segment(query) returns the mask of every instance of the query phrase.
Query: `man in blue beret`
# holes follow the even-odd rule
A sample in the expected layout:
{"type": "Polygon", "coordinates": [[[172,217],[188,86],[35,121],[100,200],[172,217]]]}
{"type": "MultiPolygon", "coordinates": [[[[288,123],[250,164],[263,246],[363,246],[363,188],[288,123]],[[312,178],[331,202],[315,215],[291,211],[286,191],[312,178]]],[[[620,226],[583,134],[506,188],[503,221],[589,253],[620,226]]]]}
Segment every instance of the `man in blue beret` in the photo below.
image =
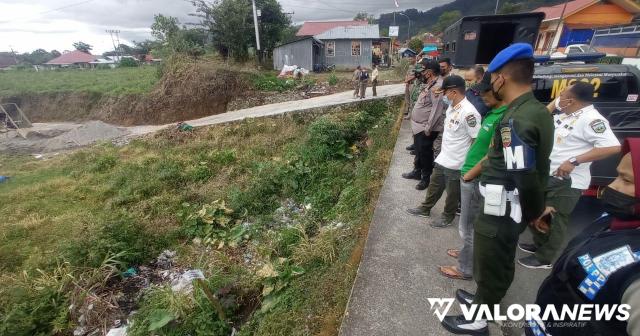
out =
{"type": "MultiPolygon", "coordinates": [[[[502,301],[514,278],[516,249],[519,235],[524,231],[527,225],[538,220],[545,210],[545,188],[549,174],[550,163],[549,158],[553,145],[554,124],[545,106],[536,100],[532,92],[532,84],[534,68],[532,45],[521,43],[516,43],[499,52],[489,65],[488,70],[491,74],[491,90],[494,96],[509,106],[497,127],[480,176],[481,207],[483,211],[477,217],[474,227],[474,272],[473,277],[477,284],[477,290],[475,295],[460,289],[456,291],[456,298],[464,304],[488,305],[491,310],[502,301]]],[[[483,335],[488,333],[486,316],[476,316],[472,321],[460,316],[446,316],[442,323],[445,328],[455,334],[483,335]]]]}

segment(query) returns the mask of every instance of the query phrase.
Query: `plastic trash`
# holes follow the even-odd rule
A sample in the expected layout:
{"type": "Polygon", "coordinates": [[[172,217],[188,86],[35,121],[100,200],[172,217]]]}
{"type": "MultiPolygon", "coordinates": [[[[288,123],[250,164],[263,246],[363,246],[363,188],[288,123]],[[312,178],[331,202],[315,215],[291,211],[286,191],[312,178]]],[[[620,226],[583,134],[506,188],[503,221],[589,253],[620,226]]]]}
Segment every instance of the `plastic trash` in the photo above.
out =
{"type": "Polygon", "coordinates": [[[189,270],[185,272],[177,279],[171,284],[172,290],[175,292],[191,292],[193,288],[193,280],[198,279],[205,279],[203,272],[197,269],[195,270],[189,270]]]}
{"type": "Polygon", "coordinates": [[[11,177],[5,176],[0,175],[0,183],[2,183],[8,181],[8,179],[11,177]]]}
{"type": "Polygon", "coordinates": [[[177,125],[178,130],[182,132],[188,132],[193,131],[194,127],[188,124],[183,122],[179,122],[177,125]]]}
{"type": "Polygon", "coordinates": [[[133,277],[137,275],[137,271],[136,268],[132,267],[128,269],[121,275],[125,278],[128,278],[133,277]]]}
{"type": "Polygon", "coordinates": [[[110,329],[106,336],[126,336],[127,334],[127,326],[123,326],[125,327],[114,328],[110,329]]]}

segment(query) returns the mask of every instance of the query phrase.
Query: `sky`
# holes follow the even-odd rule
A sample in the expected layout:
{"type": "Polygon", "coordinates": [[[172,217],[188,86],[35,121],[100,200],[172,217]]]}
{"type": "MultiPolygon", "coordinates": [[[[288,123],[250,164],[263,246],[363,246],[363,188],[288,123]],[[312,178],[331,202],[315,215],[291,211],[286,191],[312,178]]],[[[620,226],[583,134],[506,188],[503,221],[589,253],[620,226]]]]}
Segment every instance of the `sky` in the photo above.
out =
{"type": "MultiPolygon", "coordinates": [[[[49,51],[54,49],[59,51],[72,50],[74,42],[82,41],[94,46],[92,53],[99,54],[113,49],[111,36],[105,30],[119,30],[120,42],[126,44],[151,38],[150,29],[155,14],[162,14],[177,17],[181,23],[195,22],[195,18],[188,16],[195,11],[190,2],[185,0],[32,0],[28,1],[8,0],[0,0],[0,51],[14,51],[18,53],[29,52],[39,48],[49,51]]],[[[285,12],[292,13],[292,20],[297,23],[310,20],[352,19],[358,11],[365,11],[373,15],[412,8],[424,10],[450,2],[453,0],[398,0],[399,8],[395,7],[394,0],[279,0],[285,12]]]]}

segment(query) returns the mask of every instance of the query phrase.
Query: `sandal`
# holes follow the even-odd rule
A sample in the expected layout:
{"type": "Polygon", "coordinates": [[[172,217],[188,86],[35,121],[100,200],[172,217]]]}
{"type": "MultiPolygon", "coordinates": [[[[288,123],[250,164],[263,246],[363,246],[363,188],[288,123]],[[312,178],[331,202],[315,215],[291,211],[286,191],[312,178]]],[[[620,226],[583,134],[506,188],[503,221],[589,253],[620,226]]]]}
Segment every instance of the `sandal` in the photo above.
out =
{"type": "Polygon", "coordinates": [[[466,276],[462,273],[460,272],[456,266],[440,266],[439,269],[440,273],[446,277],[453,279],[464,280],[471,280],[472,276],[466,276]]]}
{"type": "Polygon", "coordinates": [[[453,258],[458,259],[460,252],[460,250],[458,249],[449,249],[446,251],[447,255],[448,255],[453,258]]]}

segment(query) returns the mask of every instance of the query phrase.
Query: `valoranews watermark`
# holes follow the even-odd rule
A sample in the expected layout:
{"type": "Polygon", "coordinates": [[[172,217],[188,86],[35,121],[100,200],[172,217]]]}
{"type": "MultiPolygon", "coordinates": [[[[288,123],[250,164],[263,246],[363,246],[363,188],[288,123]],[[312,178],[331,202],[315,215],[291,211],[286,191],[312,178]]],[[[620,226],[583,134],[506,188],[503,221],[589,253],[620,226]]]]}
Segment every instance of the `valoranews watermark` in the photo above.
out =
{"type": "MultiPolygon", "coordinates": [[[[484,320],[500,322],[514,322],[523,320],[528,321],[534,321],[538,324],[544,323],[549,320],[556,321],[573,321],[562,325],[556,325],[556,327],[574,327],[583,325],[579,322],[598,321],[610,321],[614,320],[625,321],[629,319],[631,306],[627,304],[600,305],[594,304],[562,305],[561,309],[553,305],[547,305],[544,310],[538,304],[525,304],[527,305],[515,304],[509,305],[506,310],[506,314],[502,313],[499,305],[483,305],[471,304],[467,305],[461,304],[459,306],[463,316],[467,320],[484,320]]],[[[452,298],[427,298],[435,316],[442,322],[456,300],[452,298]]]]}

